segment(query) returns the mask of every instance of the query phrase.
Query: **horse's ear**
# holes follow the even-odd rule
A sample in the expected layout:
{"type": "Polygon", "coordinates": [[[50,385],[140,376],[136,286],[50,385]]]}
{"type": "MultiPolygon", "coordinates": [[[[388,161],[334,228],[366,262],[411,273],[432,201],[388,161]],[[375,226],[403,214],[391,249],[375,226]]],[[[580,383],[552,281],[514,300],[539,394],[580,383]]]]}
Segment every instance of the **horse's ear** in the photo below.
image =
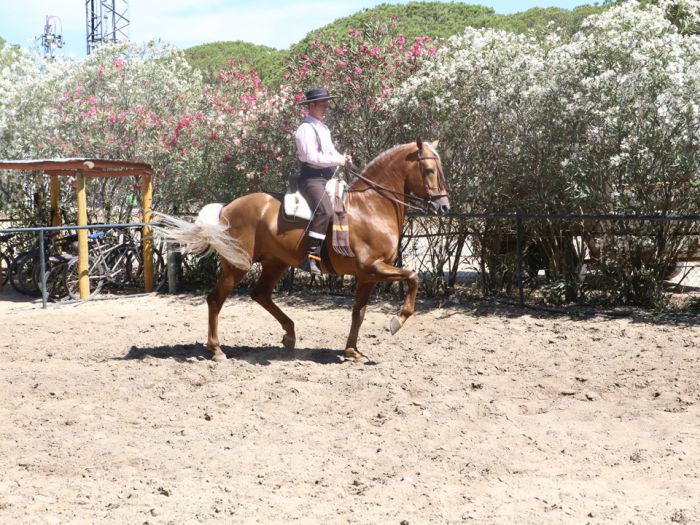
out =
{"type": "Polygon", "coordinates": [[[439,140],[436,140],[431,143],[431,144],[434,149],[437,149],[439,142],[439,140]]]}
{"type": "Polygon", "coordinates": [[[416,141],[417,146],[419,151],[422,151],[423,146],[423,142],[421,137],[419,136],[416,141]]]}

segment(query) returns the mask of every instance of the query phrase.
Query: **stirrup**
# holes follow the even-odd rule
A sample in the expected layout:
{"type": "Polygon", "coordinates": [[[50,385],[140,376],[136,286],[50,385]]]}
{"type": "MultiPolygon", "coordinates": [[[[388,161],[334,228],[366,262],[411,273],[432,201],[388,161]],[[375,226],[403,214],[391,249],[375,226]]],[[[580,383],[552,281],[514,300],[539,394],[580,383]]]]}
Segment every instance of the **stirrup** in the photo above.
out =
{"type": "Polygon", "coordinates": [[[321,276],[322,272],[320,266],[320,262],[321,260],[319,256],[312,254],[308,254],[302,261],[299,265],[298,268],[304,271],[308,272],[312,274],[321,276]]]}

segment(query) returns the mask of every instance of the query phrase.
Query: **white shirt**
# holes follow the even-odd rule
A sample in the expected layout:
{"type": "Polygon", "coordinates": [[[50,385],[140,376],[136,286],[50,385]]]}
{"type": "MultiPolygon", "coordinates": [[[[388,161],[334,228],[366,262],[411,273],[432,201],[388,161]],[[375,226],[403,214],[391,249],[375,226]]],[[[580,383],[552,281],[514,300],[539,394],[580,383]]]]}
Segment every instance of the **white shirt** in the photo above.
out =
{"type": "Polygon", "coordinates": [[[297,129],[295,136],[297,148],[297,154],[300,161],[307,163],[316,168],[323,168],[344,165],[345,161],[345,157],[337,151],[333,145],[329,128],[321,121],[309,115],[297,129]],[[321,152],[319,152],[318,141],[320,139],[321,152]],[[318,140],[316,134],[314,128],[318,132],[318,140]]]}

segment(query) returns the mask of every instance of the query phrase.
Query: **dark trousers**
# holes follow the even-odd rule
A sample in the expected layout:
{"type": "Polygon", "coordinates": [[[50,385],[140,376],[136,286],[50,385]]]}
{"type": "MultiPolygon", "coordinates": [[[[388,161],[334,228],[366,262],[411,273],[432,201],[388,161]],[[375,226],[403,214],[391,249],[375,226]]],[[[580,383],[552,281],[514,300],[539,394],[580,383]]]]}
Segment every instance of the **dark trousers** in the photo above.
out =
{"type": "Polygon", "coordinates": [[[333,206],[328,196],[325,191],[325,186],[330,177],[327,178],[323,175],[311,175],[302,173],[299,180],[299,190],[307,201],[313,214],[309,228],[309,237],[323,240],[325,238],[329,223],[332,217],[333,211],[333,206]]]}

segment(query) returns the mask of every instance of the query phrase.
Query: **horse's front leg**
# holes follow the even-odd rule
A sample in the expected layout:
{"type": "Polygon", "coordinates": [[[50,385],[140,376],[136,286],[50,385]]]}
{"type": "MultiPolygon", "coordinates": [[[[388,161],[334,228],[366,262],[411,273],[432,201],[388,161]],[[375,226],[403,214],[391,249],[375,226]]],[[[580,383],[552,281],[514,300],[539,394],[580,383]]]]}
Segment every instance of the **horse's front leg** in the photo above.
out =
{"type": "Polygon", "coordinates": [[[407,285],[408,289],[402,308],[400,315],[393,317],[390,323],[390,329],[393,336],[402,326],[405,322],[415,312],[415,304],[419,281],[418,275],[412,270],[398,268],[383,262],[377,261],[371,267],[370,275],[377,281],[398,282],[404,281],[407,285]]]}
{"type": "Polygon", "coordinates": [[[352,311],[352,320],[350,332],[346,344],[345,357],[353,359],[360,359],[365,357],[357,348],[357,341],[360,327],[364,319],[367,304],[372,291],[377,283],[374,282],[358,282],[357,284],[354,303],[352,311]]]}

